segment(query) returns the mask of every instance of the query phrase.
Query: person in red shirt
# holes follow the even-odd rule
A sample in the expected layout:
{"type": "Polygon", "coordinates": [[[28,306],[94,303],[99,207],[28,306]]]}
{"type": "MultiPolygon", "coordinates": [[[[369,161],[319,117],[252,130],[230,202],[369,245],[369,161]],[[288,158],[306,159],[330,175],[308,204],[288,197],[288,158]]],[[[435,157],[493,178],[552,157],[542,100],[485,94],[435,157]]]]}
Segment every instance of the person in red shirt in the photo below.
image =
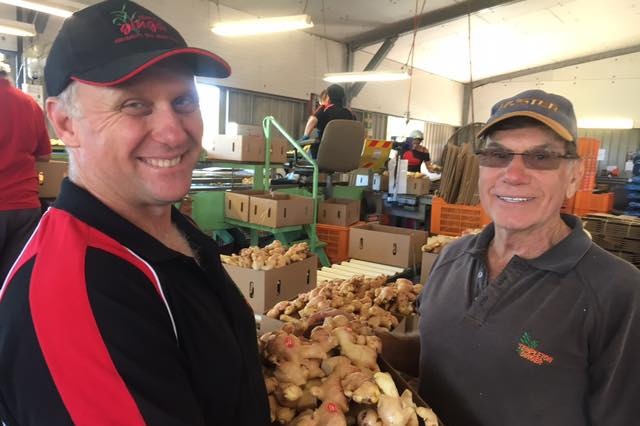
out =
{"type": "Polygon", "coordinates": [[[430,156],[428,151],[425,147],[421,146],[421,142],[423,141],[424,137],[422,132],[418,130],[413,130],[410,135],[411,141],[410,149],[405,152],[402,156],[402,159],[408,160],[408,172],[420,172],[420,169],[422,162],[430,162],[430,156]]]}
{"type": "Polygon", "coordinates": [[[9,78],[11,69],[7,64],[0,62],[0,152],[0,171],[2,178],[0,182],[0,289],[7,273],[37,224],[41,214],[40,201],[38,197],[38,184],[35,166],[35,161],[48,161],[51,153],[50,139],[46,128],[43,111],[32,98],[14,87],[9,78]]]}

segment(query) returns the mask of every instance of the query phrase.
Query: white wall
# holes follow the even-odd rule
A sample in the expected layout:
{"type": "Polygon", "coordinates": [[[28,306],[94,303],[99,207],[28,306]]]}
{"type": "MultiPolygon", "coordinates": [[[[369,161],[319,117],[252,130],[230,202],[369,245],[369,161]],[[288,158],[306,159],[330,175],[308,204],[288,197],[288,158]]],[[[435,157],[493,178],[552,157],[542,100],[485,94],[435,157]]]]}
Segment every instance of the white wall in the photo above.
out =
{"type": "MultiPolygon", "coordinates": [[[[17,51],[17,37],[9,35],[4,34],[0,34],[0,49],[13,51],[17,51]]],[[[16,20],[16,8],[12,6],[8,6],[0,3],[0,18],[11,20],[16,20]]]]}
{"type": "MultiPolygon", "coordinates": [[[[411,94],[410,114],[411,118],[457,126],[461,125],[461,117],[463,98],[463,85],[459,83],[418,70],[414,70],[411,94]]],[[[357,97],[352,100],[351,107],[401,116],[406,116],[409,93],[409,79],[404,81],[367,83],[357,97]]],[[[363,70],[373,55],[363,52],[357,52],[354,59],[354,70],[363,70]]],[[[388,60],[384,60],[377,70],[400,71],[401,64],[388,60]]]]}
{"type": "MultiPolygon", "coordinates": [[[[178,3],[173,0],[139,0],[140,4],[152,10],[178,29],[190,45],[208,49],[224,58],[232,67],[232,74],[228,79],[211,80],[215,84],[301,99],[309,99],[311,93],[318,93],[329,85],[322,80],[324,73],[346,71],[346,50],[344,45],[302,32],[294,32],[264,36],[240,38],[226,38],[217,36],[210,32],[211,23],[221,20],[252,18],[242,12],[221,5],[218,9],[215,3],[207,0],[184,0],[178,3]]],[[[417,70],[414,75],[412,99],[410,111],[412,118],[454,125],[459,125],[461,120],[462,88],[461,84],[417,70]]],[[[356,108],[402,116],[406,113],[409,82],[404,81],[388,83],[368,83],[351,105],[356,108]]],[[[36,43],[46,51],[62,23],[61,19],[52,17],[49,21],[45,33],[37,38],[36,43]]],[[[354,63],[355,69],[360,71],[369,62],[371,54],[357,53],[354,63]]],[[[399,63],[385,60],[380,69],[399,69],[399,63]]]]}
{"type": "Polygon", "coordinates": [[[483,86],[474,90],[475,114],[475,121],[487,121],[491,106],[497,101],[529,89],[539,89],[560,94],[572,101],[578,119],[589,118],[633,118],[635,128],[640,128],[640,53],[631,54],[535,74],[503,82],[483,86]]]}
{"type": "Polygon", "coordinates": [[[300,31],[287,33],[239,38],[227,38],[214,35],[210,30],[211,24],[221,19],[226,20],[248,18],[252,17],[236,10],[220,5],[219,12],[215,3],[207,0],[140,0],[139,3],[153,11],[176,27],[190,45],[208,49],[224,58],[231,65],[232,73],[229,78],[217,81],[220,85],[302,99],[309,99],[311,93],[318,93],[327,85],[321,79],[325,72],[335,72],[344,69],[345,53],[345,46],[300,31]],[[327,66],[327,49],[329,57],[329,70],[327,66]]]}

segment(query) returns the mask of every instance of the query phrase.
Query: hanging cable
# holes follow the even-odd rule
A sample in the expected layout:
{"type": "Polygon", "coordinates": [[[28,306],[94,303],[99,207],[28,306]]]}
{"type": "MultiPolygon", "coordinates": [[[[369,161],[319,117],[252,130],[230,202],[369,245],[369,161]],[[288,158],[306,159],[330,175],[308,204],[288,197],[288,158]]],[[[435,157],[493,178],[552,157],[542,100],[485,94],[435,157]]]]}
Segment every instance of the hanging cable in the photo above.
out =
{"type": "Polygon", "coordinates": [[[422,5],[419,12],[418,7],[419,0],[416,0],[415,7],[414,22],[414,26],[411,45],[409,53],[406,61],[404,66],[408,71],[410,77],[409,80],[409,90],[407,103],[406,116],[406,122],[408,125],[410,118],[410,110],[412,90],[413,80],[413,68],[415,47],[415,43],[418,29],[419,21],[419,16],[421,16],[424,10],[426,4],[426,0],[423,0],[422,5]]]}
{"type": "Polygon", "coordinates": [[[474,110],[473,81],[473,64],[472,59],[471,24],[471,15],[472,14],[468,13],[468,45],[469,67],[469,77],[470,97],[471,119],[471,124],[475,123],[474,110]]]}
{"type": "Polygon", "coordinates": [[[219,1],[220,0],[216,0],[216,6],[217,12],[218,22],[220,22],[222,21],[221,16],[219,1]]]}
{"type": "MultiPolygon", "coordinates": [[[[327,72],[330,72],[329,51],[328,45],[328,41],[326,25],[325,1],[326,0],[322,0],[322,16],[324,40],[326,61],[327,72]]],[[[306,4],[305,7],[306,9],[306,4]]]]}

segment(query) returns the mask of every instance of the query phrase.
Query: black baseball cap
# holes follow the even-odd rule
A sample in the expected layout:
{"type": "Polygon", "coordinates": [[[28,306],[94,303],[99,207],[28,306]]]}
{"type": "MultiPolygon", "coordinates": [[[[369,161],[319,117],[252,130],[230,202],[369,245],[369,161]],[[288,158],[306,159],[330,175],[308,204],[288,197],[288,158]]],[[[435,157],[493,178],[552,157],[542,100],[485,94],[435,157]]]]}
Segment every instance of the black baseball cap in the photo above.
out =
{"type": "Polygon", "coordinates": [[[45,67],[45,81],[48,94],[54,96],[60,94],[72,80],[92,85],[103,86],[114,86],[124,82],[160,61],[178,55],[184,58],[186,64],[192,67],[195,75],[218,78],[224,78],[230,76],[231,70],[227,62],[217,55],[204,49],[188,47],[185,41],[175,28],[149,10],[131,1],[123,0],[107,0],[85,8],[75,13],[65,20],[50,50],[45,67]]]}
{"type": "Polygon", "coordinates": [[[576,143],[578,138],[576,115],[572,103],[565,97],[540,90],[528,90],[498,102],[491,108],[491,116],[486,125],[478,132],[478,137],[485,135],[494,125],[511,117],[524,116],[535,119],[545,124],[565,140],[576,143]]]}

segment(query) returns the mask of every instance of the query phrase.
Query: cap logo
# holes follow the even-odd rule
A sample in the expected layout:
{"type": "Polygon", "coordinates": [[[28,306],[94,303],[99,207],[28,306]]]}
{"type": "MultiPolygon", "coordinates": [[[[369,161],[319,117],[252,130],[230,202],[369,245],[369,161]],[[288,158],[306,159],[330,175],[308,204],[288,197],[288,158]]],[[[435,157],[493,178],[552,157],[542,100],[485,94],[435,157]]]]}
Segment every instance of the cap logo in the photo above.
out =
{"type": "Polygon", "coordinates": [[[518,98],[516,99],[509,100],[500,105],[499,110],[511,107],[515,105],[533,105],[542,107],[554,111],[558,111],[558,106],[551,102],[546,101],[541,99],[531,98],[518,98]]]}
{"type": "Polygon", "coordinates": [[[114,40],[116,44],[144,37],[150,39],[161,39],[163,40],[171,38],[168,34],[167,26],[156,17],[145,15],[137,15],[137,12],[129,13],[126,9],[127,4],[125,3],[120,10],[110,12],[115,16],[111,22],[118,27],[123,37],[119,37],[114,40]]]}

